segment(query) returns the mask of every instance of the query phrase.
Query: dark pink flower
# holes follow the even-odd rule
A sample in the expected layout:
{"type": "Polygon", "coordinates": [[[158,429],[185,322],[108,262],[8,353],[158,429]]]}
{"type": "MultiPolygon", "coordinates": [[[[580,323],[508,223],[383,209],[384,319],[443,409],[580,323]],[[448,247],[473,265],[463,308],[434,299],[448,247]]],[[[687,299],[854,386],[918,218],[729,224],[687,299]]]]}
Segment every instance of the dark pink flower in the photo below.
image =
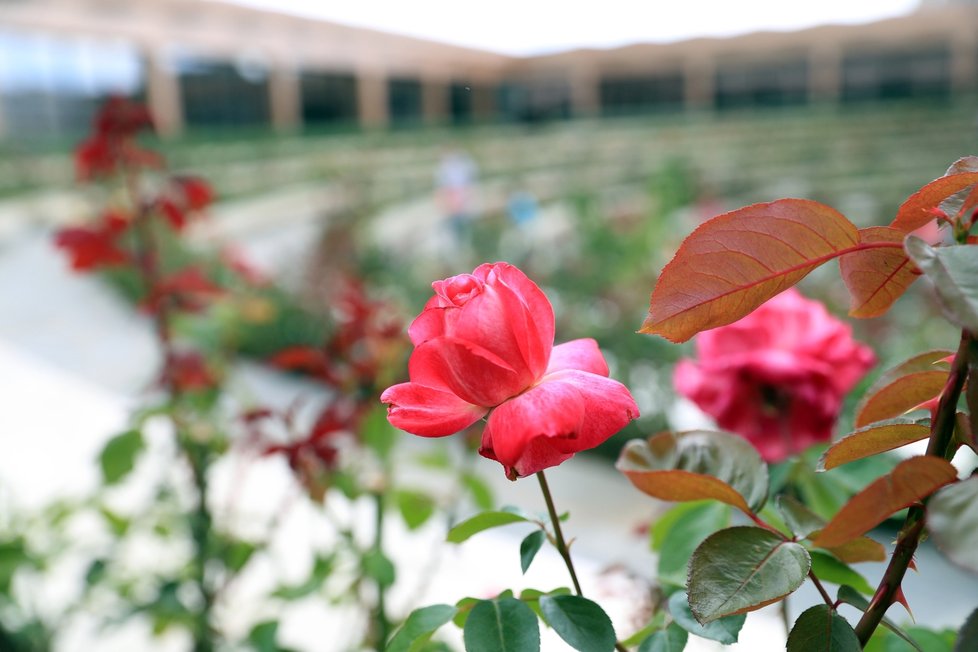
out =
{"type": "Polygon", "coordinates": [[[479,453],[502,464],[510,478],[525,476],[560,463],[580,451],[598,446],[640,414],[627,388],[608,377],[608,367],[594,340],[579,339],[554,347],[554,311],[544,293],[517,268],[506,263],[483,264],[473,272],[433,283],[434,295],[407,331],[415,347],[409,362],[410,382],[395,385],[384,392],[380,399],[389,405],[388,419],[395,426],[420,436],[437,437],[454,434],[489,414],[479,453]]]}
{"type": "Polygon", "coordinates": [[[779,461],[813,444],[829,440],[845,395],[876,361],[869,348],[853,340],[850,326],[830,316],[822,304],[805,298],[793,289],[788,289],[737,322],[701,333],[696,338],[697,361],[683,360],[676,367],[674,381],[677,391],[692,400],[705,412],[715,418],[720,427],[743,436],[753,444],[767,461],[779,461]]]}

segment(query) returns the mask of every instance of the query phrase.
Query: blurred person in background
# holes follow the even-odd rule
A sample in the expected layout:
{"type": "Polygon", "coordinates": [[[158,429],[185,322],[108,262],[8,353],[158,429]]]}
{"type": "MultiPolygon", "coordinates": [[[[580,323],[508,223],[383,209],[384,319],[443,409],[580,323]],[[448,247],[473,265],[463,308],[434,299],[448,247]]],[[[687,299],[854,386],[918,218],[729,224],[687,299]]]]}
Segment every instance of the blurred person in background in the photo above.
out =
{"type": "Polygon", "coordinates": [[[467,246],[471,238],[471,228],[474,217],[473,200],[475,183],[478,171],[477,165],[465,151],[455,145],[445,151],[441,158],[436,171],[436,200],[448,222],[458,244],[467,246]]]}

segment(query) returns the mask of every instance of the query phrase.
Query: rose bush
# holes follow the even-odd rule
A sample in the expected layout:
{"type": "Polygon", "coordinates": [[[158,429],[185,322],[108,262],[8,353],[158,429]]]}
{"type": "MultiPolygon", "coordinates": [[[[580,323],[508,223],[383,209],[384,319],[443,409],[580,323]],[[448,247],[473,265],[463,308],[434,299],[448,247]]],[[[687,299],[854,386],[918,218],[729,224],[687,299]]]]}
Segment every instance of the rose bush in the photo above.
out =
{"type": "Polygon", "coordinates": [[[696,338],[697,361],[683,360],[676,367],[674,381],[677,391],[694,402],[723,428],[743,436],[753,444],[767,461],[779,461],[813,444],[830,440],[844,397],[875,362],[875,356],[869,348],[853,340],[850,327],[831,316],[822,304],[807,299],[792,288],[775,297],[738,322],[700,333],[696,338]]]}
{"type": "Polygon", "coordinates": [[[479,454],[500,462],[512,480],[559,464],[577,452],[598,446],[640,414],[627,387],[608,378],[608,367],[594,340],[581,338],[554,347],[554,310],[544,293],[517,268],[506,263],[482,264],[472,272],[432,283],[435,293],[407,331],[415,347],[409,362],[410,382],[395,385],[384,392],[380,399],[389,406],[389,422],[406,431],[431,438],[454,434],[489,414],[479,454]]]}

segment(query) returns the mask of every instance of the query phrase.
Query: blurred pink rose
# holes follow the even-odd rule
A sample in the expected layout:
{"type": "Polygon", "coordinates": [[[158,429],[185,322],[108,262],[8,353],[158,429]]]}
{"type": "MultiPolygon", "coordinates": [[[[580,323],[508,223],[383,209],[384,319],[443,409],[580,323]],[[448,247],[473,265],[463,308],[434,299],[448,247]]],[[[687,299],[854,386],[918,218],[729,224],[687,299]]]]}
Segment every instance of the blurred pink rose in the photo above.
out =
{"type": "Polygon", "coordinates": [[[737,322],[701,333],[696,338],[697,361],[683,360],[676,367],[674,381],[677,391],[694,402],[705,412],[715,418],[720,427],[743,436],[755,446],[767,461],[777,462],[816,443],[829,441],[845,395],[875,362],[875,356],[869,348],[852,339],[850,326],[830,316],[822,304],[805,298],[794,289],[788,289],[737,322]]]}
{"type": "Polygon", "coordinates": [[[600,445],[640,413],[625,385],[608,378],[608,367],[594,340],[579,339],[554,347],[554,313],[544,293],[517,268],[506,263],[482,264],[471,274],[463,274],[433,283],[434,294],[407,331],[415,347],[409,362],[410,381],[387,388],[380,400],[388,405],[388,420],[397,427],[420,436],[437,437],[454,434],[489,414],[479,453],[501,463],[511,480],[557,465],[579,452],[600,445]]]}

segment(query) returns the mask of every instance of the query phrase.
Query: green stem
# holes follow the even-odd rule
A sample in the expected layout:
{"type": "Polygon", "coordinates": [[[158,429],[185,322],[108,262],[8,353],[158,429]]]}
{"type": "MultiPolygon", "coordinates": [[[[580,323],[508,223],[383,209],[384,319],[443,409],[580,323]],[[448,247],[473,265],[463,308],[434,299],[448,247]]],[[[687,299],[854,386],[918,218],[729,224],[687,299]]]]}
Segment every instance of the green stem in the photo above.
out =
{"type": "MultiPolygon", "coordinates": [[[[391,627],[386,608],[386,585],[379,579],[376,583],[377,594],[373,617],[373,637],[378,649],[384,649],[390,633],[391,627]]],[[[374,554],[383,555],[384,493],[374,493],[375,509],[375,535],[373,547],[374,554]]]]}
{"type": "MultiPolygon", "coordinates": [[[[201,599],[201,605],[195,616],[193,626],[193,652],[212,652],[215,648],[211,619],[216,595],[207,580],[207,569],[211,553],[210,541],[213,522],[207,502],[208,472],[210,457],[206,444],[200,444],[189,438],[187,427],[178,413],[179,407],[175,405],[169,413],[178,445],[190,465],[196,492],[196,503],[193,513],[188,517],[195,553],[193,579],[201,599]]],[[[161,280],[161,271],[159,266],[160,252],[151,221],[151,207],[140,197],[139,180],[136,171],[128,169],[124,171],[126,188],[135,213],[133,219],[137,267],[148,297],[152,297],[161,280]]],[[[174,351],[169,300],[165,297],[160,297],[153,313],[153,321],[163,360],[165,386],[173,402],[178,403],[182,391],[173,381],[171,370],[174,358],[174,351]]]]}
{"type": "Polygon", "coordinates": [[[212,652],[215,647],[211,627],[212,612],[215,600],[215,593],[208,584],[206,571],[210,557],[210,538],[212,527],[212,517],[207,504],[207,470],[209,465],[208,452],[205,445],[186,442],[184,447],[191,464],[197,496],[197,504],[191,518],[191,528],[195,549],[194,581],[197,585],[202,601],[201,606],[197,613],[194,635],[194,652],[212,652]]]}
{"type": "MultiPolygon", "coordinates": [[[[923,505],[915,505],[909,509],[903,525],[898,536],[892,556],[869,606],[855,627],[861,645],[865,646],[895,598],[918,545],[924,529],[925,509],[923,505]]],[[[956,353],[931,426],[931,434],[926,454],[946,459],[952,457],[954,452],[953,437],[957,404],[968,372],[969,360],[974,354],[974,343],[968,331],[963,331],[958,349],[956,353]]]]}
{"type": "MultiPolygon", "coordinates": [[[[564,538],[560,524],[560,520],[554,504],[551,492],[544,473],[541,469],[536,475],[547,506],[554,533],[554,543],[569,572],[576,594],[583,597],[583,593],[571,558],[569,549],[564,538]]],[[[619,652],[627,652],[627,648],[619,642],[615,642],[615,649],[619,652]]]]}
{"type": "Polygon", "coordinates": [[[536,472],[536,474],[543,494],[554,531],[554,535],[555,545],[565,564],[569,572],[575,590],[578,596],[584,596],[570,555],[569,549],[565,541],[560,524],[560,520],[555,508],[547,480],[543,471],[536,472]]]}

